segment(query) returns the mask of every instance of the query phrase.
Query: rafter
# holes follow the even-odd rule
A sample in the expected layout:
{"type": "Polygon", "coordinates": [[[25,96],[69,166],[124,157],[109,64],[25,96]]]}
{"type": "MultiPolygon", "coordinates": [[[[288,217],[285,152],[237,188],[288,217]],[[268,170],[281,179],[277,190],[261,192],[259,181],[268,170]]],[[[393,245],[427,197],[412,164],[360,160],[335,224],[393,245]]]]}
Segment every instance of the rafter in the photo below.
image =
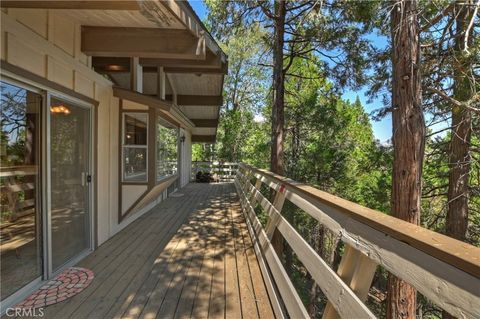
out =
{"type": "MultiPolygon", "coordinates": [[[[177,105],[190,106],[221,106],[223,103],[223,97],[214,95],[177,95],[177,105]]],[[[165,100],[172,100],[173,97],[171,95],[167,95],[165,100]]]]}
{"type": "Polygon", "coordinates": [[[102,27],[82,26],[82,42],[81,46],[82,52],[90,56],[96,56],[107,57],[111,56],[118,57],[132,57],[157,58],[200,61],[205,60],[206,56],[205,51],[198,50],[198,44],[201,39],[195,37],[188,30],[168,29],[138,28],[108,27],[102,27]]]}
{"type": "Polygon", "coordinates": [[[197,143],[215,143],[216,139],[216,135],[192,135],[192,142],[197,143]]]}
{"type": "Polygon", "coordinates": [[[0,7],[4,8],[41,9],[80,9],[103,10],[135,10],[135,11],[140,9],[139,5],[137,1],[67,1],[17,1],[19,0],[11,1],[5,1],[1,0],[0,3],[0,7]]]}
{"type": "Polygon", "coordinates": [[[117,87],[113,87],[113,95],[118,98],[123,99],[129,100],[137,103],[150,106],[158,109],[164,111],[170,111],[171,107],[171,103],[167,101],[158,99],[158,98],[143,94],[129,90],[117,87]]]}
{"type": "Polygon", "coordinates": [[[218,125],[218,119],[191,119],[191,120],[195,125],[197,127],[217,127],[218,125]]]}

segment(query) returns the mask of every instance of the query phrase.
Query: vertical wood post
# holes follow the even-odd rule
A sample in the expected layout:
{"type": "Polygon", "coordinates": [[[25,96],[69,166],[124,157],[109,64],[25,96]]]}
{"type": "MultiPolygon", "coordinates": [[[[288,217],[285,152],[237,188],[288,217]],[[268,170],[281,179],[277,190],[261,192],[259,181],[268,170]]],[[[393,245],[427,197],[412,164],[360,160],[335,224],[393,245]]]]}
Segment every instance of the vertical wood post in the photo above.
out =
{"type": "MultiPolygon", "coordinates": [[[[340,263],[337,273],[341,278],[352,290],[359,298],[362,302],[367,299],[369,290],[377,267],[377,264],[371,260],[361,252],[348,245],[345,245],[345,251],[340,263]]],[[[340,317],[330,302],[328,302],[323,315],[322,319],[336,319],[340,317]]]]}
{"type": "MultiPolygon", "coordinates": [[[[261,186],[262,184],[261,177],[258,177],[255,184],[255,188],[256,190],[260,191],[261,186]]],[[[251,202],[253,208],[255,209],[256,203],[255,189],[254,192],[252,193],[251,202]]]]}
{"type": "Polygon", "coordinates": [[[165,81],[166,81],[164,69],[163,67],[158,67],[157,70],[157,86],[158,84],[157,90],[157,94],[159,99],[165,100],[165,81]]]}
{"type": "MultiPolygon", "coordinates": [[[[271,212],[268,212],[270,217],[269,217],[266,229],[267,234],[273,246],[275,251],[282,262],[283,262],[283,238],[280,232],[276,229],[278,221],[280,216],[276,216],[271,212]],[[267,232],[270,231],[271,235],[267,232]],[[276,217],[272,218],[274,216],[276,217]]],[[[273,207],[281,214],[285,199],[285,186],[281,184],[276,194],[273,203],[273,207]]]]}
{"type": "Polygon", "coordinates": [[[131,76],[131,89],[139,93],[143,93],[143,68],[139,63],[139,57],[134,57],[130,59],[131,66],[130,64],[131,76]]]}

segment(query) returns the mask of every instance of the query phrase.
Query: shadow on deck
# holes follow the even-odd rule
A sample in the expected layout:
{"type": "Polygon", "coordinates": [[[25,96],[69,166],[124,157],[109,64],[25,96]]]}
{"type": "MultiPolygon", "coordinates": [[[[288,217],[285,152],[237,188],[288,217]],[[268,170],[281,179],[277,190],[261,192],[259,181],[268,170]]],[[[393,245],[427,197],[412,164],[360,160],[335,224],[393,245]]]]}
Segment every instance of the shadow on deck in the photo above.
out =
{"type": "Polygon", "coordinates": [[[78,295],[62,303],[45,308],[45,318],[232,318],[275,318],[271,306],[233,184],[190,184],[180,191],[185,196],[167,199],[102,245],[78,265],[95,271],[95,279],[87,289],[78,295]]]}

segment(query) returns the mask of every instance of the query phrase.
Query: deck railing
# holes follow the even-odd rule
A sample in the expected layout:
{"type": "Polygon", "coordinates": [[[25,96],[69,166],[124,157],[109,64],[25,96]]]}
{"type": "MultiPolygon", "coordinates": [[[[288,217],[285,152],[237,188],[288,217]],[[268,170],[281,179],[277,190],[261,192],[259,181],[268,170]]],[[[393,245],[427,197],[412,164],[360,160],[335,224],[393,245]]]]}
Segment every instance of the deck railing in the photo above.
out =
{"type": "Polygon", "coordinates": [[[237,172],[238,165],[237,163],[229,162],[220,162],[198,161],[192,161],[191,181],[196,181],[196,176],[198,172],[209,172],[213,175],[214,173],[218,179],[218,181],[223,182],[232,182],[234,181],[236,170],[237,172]]]}
{"type": "Polygon", "coordinates": [[[309,315],[272,244],[273,233],[278,230],[328,299],[323,318],[376,318],[365,303],[377,266],[381,265],[390,272],[414,286],[419,292],[441,308],[459,318],[480,318],[480,249],[470,245],[381,213],[275,174],[240,163],[235,183],[260,265],[277,317],[305,318],[309,315]],[[282,209],[286,199],[315,219],[339,237],[346,247],[336,272],[329,266],[282,215],[282,209]],[[263,228],[255,212],[256,205],[260,205],[268,215],[267,226],[263,228]],[[272,203],[260,191],[266,187],[276,194],[272,203]]]}

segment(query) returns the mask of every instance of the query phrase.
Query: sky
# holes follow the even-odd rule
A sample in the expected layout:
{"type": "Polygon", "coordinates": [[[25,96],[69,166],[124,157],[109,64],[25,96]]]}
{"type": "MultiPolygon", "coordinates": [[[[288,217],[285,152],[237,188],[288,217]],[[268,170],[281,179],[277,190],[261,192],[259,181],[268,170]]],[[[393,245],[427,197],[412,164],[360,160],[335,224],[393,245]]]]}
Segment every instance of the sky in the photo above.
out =
{"type": "MultiPolygon", "coordinates": [[[[343,93],[342,97],[351,101],[354,102],[358,96],[367,113],[371,113],[373,111],[382,107],[382,102],[381,98],[375,100],[370,103],[367,102],[368,98],[364,95],[368,88],[363,88],[357,91],[347,90],[343,93]]],[[[391,138],[392,134],[392,121],[390,114],[384,118],[380,121],[375,121],[371,120],[373,131],[376,139],[380,140],[381,142],[385,142],[391,138]]],[[[203,20],[205,19],[208,13],[206,6],[202,0],[189,0],[189,2],[199,17],[203,20]]],[[[380,37],[374,36],[373,40],[375,45],[380,47],[384,45],[386,40],[380,37]]]]}

